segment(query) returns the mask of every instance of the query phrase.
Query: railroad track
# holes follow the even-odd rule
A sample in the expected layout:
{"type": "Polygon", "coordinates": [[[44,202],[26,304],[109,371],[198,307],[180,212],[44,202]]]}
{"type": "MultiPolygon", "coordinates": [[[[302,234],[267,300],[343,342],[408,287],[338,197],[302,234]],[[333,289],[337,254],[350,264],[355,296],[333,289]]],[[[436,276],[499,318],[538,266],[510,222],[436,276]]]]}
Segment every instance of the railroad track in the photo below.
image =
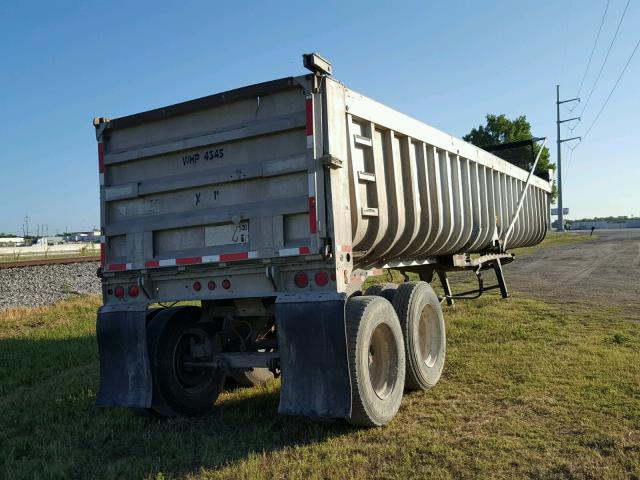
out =
{"type": "Polygon", "coordinates": [[[56,258],[40,259],[6,262],[0,262],[0,270],[4,269],[19,268],[35,266],[82,263],[91,262],[96,262],[100,261],[100,256],[80,256],[78,257],[66,257],[56,258]]]}

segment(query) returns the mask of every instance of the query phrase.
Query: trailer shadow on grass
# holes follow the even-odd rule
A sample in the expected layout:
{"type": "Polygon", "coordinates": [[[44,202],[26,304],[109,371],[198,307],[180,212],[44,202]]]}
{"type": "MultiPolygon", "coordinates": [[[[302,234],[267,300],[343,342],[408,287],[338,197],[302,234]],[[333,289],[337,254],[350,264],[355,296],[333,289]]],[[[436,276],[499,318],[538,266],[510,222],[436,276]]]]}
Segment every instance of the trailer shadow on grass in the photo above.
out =
{"type": "Polygon", "coordinates": [[[168,419],[138,415],[125,409],[105,409],[94,406],[98,383],[98,363],[94,337],[90,335],[66,340],[0,339],[0,351],[5,368],[1,368],[3,386],[7,380],[11,388],[3,388],[0,403],[0,444],[1,471],[10,478],[32,476],[38,473],[41,477],[120,478],[154,477],[161,473],[166,476],[180,476],[203,469],[212,470],[240,461],[253,454],[265,455],[275,451],[322,442],[354,431],[344,422],[320,423],[305,418],[277,416],[279,396],[279,380],[262,387],[225,389],[210,414],[199,417],[168,419]],[[13,360],[13,368],[8,367],[4,360],[13,360]]]}

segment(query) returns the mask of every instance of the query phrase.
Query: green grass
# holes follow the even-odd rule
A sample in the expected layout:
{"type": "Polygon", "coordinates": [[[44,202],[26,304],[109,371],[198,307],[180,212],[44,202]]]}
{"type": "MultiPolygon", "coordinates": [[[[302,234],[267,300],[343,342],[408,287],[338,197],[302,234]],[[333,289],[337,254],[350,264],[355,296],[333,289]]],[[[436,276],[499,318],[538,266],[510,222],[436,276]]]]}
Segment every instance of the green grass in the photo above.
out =
{"type": "Polygon", "coordinates": [[[386,428],[358,430],[342,422],[326,423],[276,415],[279,386],[278,380],[264,388],[225,390],[211,414],[203,417],[165,420],[138,416],[121,409],[100,409],[94,405],[98,379],[98,363],[94,332],[96,298],[76,298],[49,308],[0,312],[0,478],[409,478],[640,478],[640,322],[623,319],[619,309],[567,308],[519,297],[502,300],[493,294],[445,310],[448,340],[447,362],[441,382],[431,391],[408,393],[396,418],[386,428]]]}

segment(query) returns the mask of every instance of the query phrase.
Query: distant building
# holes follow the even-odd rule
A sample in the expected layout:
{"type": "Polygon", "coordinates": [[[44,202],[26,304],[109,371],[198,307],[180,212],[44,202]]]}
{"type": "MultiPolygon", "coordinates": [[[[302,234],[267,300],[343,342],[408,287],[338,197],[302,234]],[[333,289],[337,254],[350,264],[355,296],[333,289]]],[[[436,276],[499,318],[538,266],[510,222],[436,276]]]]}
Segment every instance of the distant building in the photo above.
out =
{"type": "Polygon", "coordinates": [[[37,241],[36,245],[42,245],[46,246],[51,245],[58,245],[64,243],[64,238],[61,236],[47,236],[45,237],[40,237],[37,241]]]}
{"type": "Polygon", "coordinates": [[[593,226],[596,230],[601,229],[613,229],[636,228],[640,228],[640,220],[636,219],[632,219],[624,221],[575,221],[571,223],[571,230],[590,230],[593,226]]]}
{"type": "Polygon", "coordinates": [[[73,232],[65,234],[64,239],[68,242],[85,242],[96,243],[100,241],[100,230],[94,230],[87,232],[73,232]]]}
{"type": "Polygon", "coordinates": [[[21,246],[25,245],[25,239],[22,237],[0,237],[0,246],[4,247],[21,246]]]}

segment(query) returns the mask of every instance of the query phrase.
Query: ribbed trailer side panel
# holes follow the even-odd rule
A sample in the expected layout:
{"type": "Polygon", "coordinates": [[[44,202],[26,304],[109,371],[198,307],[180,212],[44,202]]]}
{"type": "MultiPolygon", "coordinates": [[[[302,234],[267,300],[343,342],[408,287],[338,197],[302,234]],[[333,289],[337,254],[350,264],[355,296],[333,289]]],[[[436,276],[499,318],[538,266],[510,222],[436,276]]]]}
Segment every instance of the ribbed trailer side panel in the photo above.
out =
{"type": "MultiPolygon", "coordinates": [[[[504,239],[526,185],[527,172],[489,153],[401,114],[345,88],[349,189],[354,257],[358,266],[382,265],[391,261],[413,261],[452,254],[485,252],[494,248],[498,239],[504,239]]],[[[508,248],[534,245],[544,238],[548,222],[550,183],[534,176],[510,235],[505,241],[508,248]]]]}

